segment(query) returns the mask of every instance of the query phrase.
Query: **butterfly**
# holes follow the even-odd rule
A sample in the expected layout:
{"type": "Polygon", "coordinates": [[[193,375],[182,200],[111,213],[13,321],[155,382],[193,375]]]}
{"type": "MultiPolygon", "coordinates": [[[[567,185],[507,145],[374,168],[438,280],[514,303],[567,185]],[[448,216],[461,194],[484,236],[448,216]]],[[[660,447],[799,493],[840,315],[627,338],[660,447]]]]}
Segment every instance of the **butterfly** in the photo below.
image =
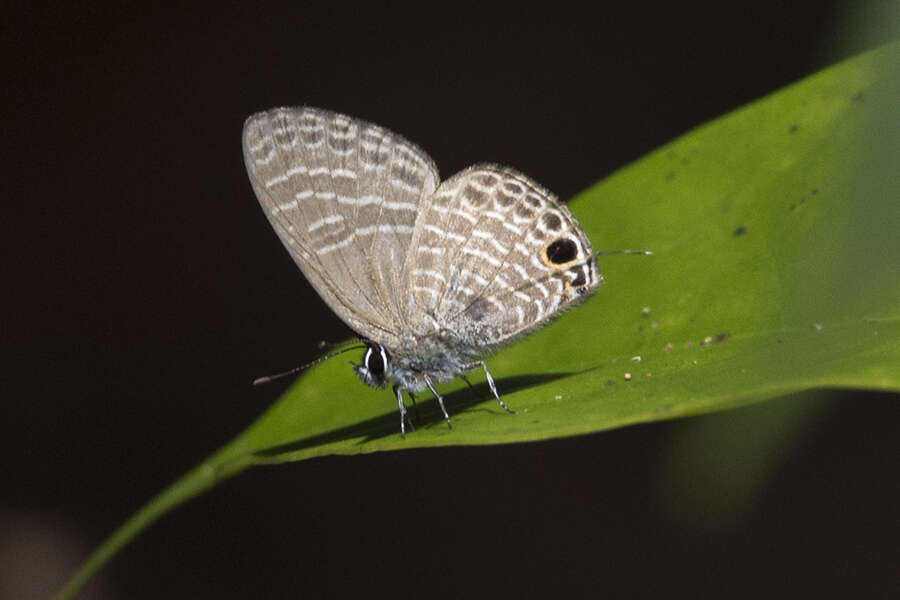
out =
{"type": "Polygon", "coordinates": [[[483,359],[492,353],[535,330],[586,299],[603,282],[590,241],[570,211],[542,186],[513,169],[492,164],[474,165],[441,182],[433,160],[417,146],[383,127],[334,112],[308,107],[274,108],[248,117],[243,130],[243,154],[252,187],[273,228],[298,267],[325,302],[365,343],[360,365],[351,363],[361,382],[379,389],[390,383],[399,406],[401,434],[405,434],[408,418],[403,391],[415,402],[415,394],[428,389],[436,397],[448,427],[452,424],[437,385],[482,367],[493,397],[509,412],[483,359]]]}

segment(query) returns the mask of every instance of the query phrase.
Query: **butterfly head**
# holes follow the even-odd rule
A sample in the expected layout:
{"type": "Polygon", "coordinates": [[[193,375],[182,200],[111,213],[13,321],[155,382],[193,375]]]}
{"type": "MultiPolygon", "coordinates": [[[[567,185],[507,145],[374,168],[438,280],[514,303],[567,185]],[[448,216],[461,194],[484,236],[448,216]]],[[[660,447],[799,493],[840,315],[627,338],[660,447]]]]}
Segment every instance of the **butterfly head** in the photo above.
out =
{"type": "Polygon", "coordinates": [[[384,388],[388,379],[391,368],[388,354],[384,347],[374,342],[366,341],[366,349],[362,358],[362,363],[358,365],[351,362],[357,375],[363,383],[375,388],[384,388]]]}

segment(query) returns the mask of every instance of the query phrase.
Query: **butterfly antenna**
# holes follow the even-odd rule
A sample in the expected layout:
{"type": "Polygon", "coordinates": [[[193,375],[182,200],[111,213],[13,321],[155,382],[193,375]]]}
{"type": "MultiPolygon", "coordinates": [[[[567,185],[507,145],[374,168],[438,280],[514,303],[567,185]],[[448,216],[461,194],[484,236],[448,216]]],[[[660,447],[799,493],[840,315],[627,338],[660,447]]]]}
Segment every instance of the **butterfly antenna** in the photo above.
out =
{"type": "Polygon", "coordinates": [[[361,338],[356,337],[336,342],[332,342],[324,340],[319,341],[316,346],[318,350],[332,350],[340,347],[346,344],[351,343],[355,343],[362,342],[361,338]]]}
{"type": "Polygon", "coordinates": [[[651,255],[654,253],[651,251],[634,250],[626,249],[621,250],[607,251],[602,251],[594,252],[592,256],[594,257],[606,255],[622,254],[639,255],[651,255]]]}
{"type": "Polygon", "coordinates": [[[324,361],[344,353],[358,349],[365,348],[365,344],[354,345],[322,356],[311,362],[298,366],[286,371],[272,375],[260,377],[253,381],[253,386],[264,384],[293,374],[304,370],[324,361]]]}

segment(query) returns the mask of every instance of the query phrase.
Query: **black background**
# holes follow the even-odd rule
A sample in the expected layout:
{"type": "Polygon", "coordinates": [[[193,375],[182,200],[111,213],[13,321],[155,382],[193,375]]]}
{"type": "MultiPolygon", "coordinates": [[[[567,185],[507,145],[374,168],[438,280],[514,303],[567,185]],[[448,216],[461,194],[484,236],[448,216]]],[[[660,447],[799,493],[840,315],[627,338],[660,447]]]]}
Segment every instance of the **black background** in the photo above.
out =
{"type": "MultiPolygon", "coordinates": [[[[475,7],[448,5],[394,15],[387,4],[367,15],[349,4],[315,9],[300,2],[285,6],[196,4],[178,9],[87,7],[60,9],[20,7],[2,25],[4,72],[4,272],[3,463],[0,503],[2,593],[18,583],[40,595],[56,588],[82,558],[144,501],[243,429],[278,396],[284,384],[251,389],[251,379],[316,357],[318,340],[342,340],[350,334],[297,272],[258,208],[242,164],[239,131],[246,115],[271,106],[305,104],[341,111],[387,126],[428,150],[445,176],[479,160],[511,164],[566,198],[691,128],[881,41],[853,42],[844,35],[849,3],[752,4],[748,9],[661,10],[639,3],[603,4],[600,12],[565,15],[562,8],[528,9],[494,18],[475,7]]],[[[416,593],[429,596],[774,595],[887,597],[897,593],[899,409],[890,394],[841,393],[810,436],[783,456],[752,514],[729,530],[702,534],[668,520],[659,509],[652,478],[663,453],[684,422],[656,424],[572,439],[487,448],[453,448],[319,459],[246,473],[164,518],[119,555],[87,591],[86,597],[309,597],[416,593]]],[[[360,385],[348,368],[347,386],[360,385]]]]}

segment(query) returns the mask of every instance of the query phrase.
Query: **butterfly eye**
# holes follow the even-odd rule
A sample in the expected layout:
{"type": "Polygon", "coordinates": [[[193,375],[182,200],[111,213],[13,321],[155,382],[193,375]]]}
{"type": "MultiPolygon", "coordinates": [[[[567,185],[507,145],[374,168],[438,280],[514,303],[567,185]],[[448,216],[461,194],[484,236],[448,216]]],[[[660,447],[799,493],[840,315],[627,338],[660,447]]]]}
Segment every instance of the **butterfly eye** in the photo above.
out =
{"type": "Polygon", "coordinates": [[[386,351],[382,346],[375,344],[369,344],[363,358],[363,364],[373,378],[382,379],[386,369],[388,361],[386,351]]]}

